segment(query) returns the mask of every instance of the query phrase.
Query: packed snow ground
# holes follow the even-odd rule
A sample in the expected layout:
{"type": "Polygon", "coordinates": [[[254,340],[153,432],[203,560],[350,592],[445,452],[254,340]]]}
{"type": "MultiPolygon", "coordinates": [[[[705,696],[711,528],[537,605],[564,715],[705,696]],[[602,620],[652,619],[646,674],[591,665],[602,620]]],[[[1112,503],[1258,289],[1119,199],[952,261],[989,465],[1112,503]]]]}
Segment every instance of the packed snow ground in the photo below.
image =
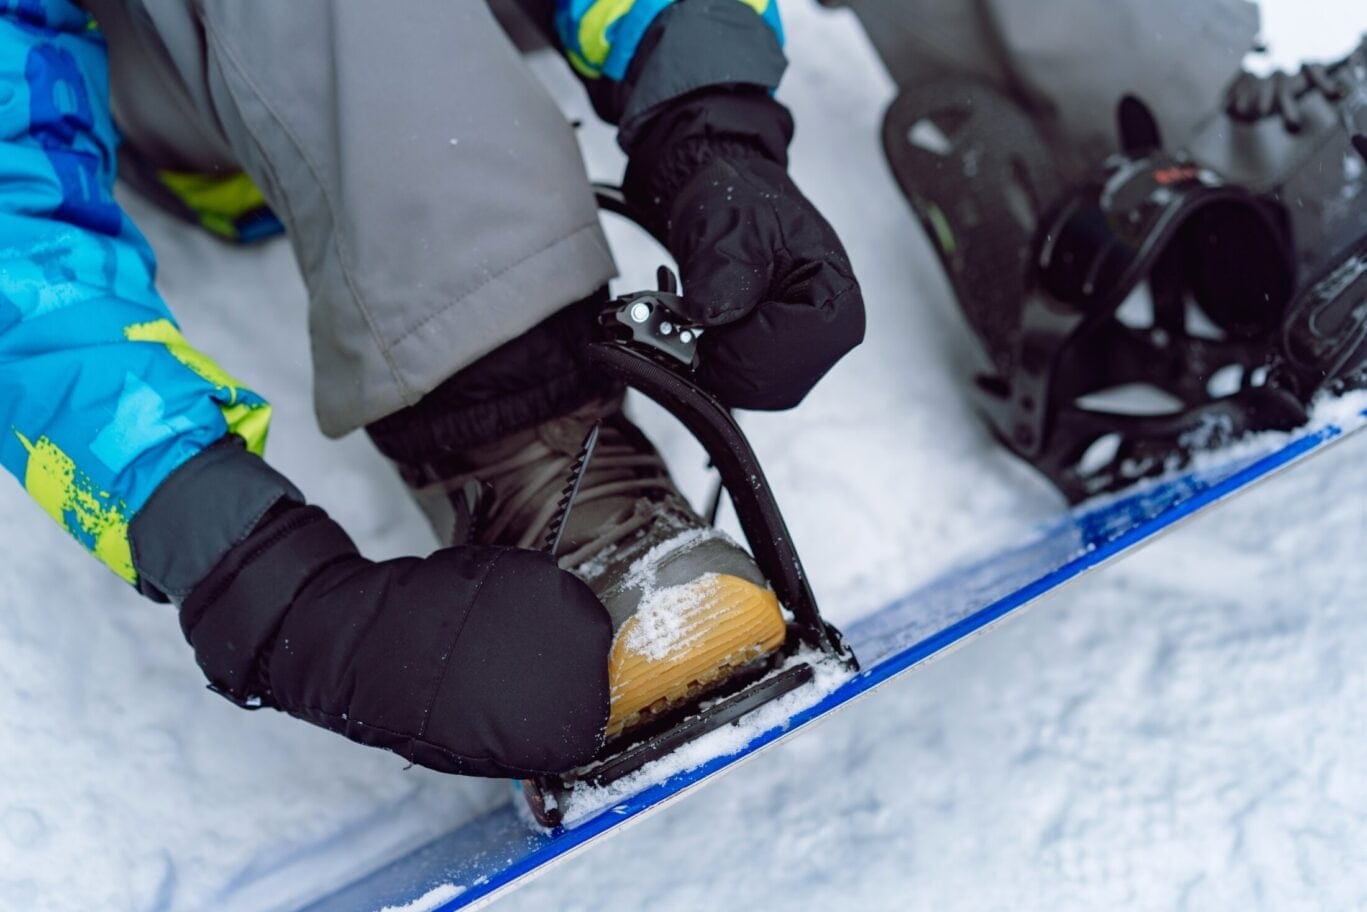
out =
{"type": "MultiPolygon", "coordinates": [[[[498,908],[1079,908],[1351,908],[1367,906],[1367,670],[1359,658],[1367,652],[1367,482],[1361,472],[1367,438],[1357,438],[892,687],[657,818],[548,875],[498,908]]],[[[170,608],[145,603],[87,557],[11,484],[0,484],[0,700],[0,909],[288,910],[506,798],[506,785],[438,776],[274,713],[245,713],[207,692],[170,608]]],[[[793,1],[785,6],[794,65],[782,92],[799,116],[793,170],[844,236],[870,302],[870,340],[795,414],[745,417],[830,617],[845,622],[1057,512],[1052,492],[1002,452],[968,413],[959,378],[972,356],[931,255],[881,163],[876,124],[891,89],[851,20],[793,1]]],[[[250,251],[231,250],[129,202],[162,256],[162,287],[191,339],[276,403],[270,457],[377,557],[430,551],[431,537],[395,478],[363,438],[325,442],[311,421],[304,293],[284,243],[250,251]]],[[[1367,21],[1355,3],[1265,3],[1269,32],[1282,56],[1338,52],[1367,21]]],[[[644,416],[695,495],[706,487],[696,451],[655,414],[644,416]]],[[[649,285],[657,255],[627,231],[614,231],[627,288],[649,285]]],[[[591,171],[609,177],[620,167],[606,130],[586,128],[591,171]]]]}

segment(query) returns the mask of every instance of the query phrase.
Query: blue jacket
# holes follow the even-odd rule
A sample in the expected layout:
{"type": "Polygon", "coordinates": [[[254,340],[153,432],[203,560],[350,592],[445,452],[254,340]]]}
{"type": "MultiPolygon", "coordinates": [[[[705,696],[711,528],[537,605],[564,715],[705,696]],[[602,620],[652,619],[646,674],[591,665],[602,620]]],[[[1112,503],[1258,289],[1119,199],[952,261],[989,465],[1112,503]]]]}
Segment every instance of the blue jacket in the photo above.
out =
{"type": "Polygon", "coordinates": [[[242,435],[258,453],[264,445],[270,407],[186,342],[153,284],[155,263],[147,241],[112,200],[117,136],[109,111],[105,43],[87,15],[67,0],[5,0],[0,3],[0,464],[17,476],[42,508],[123,579],[136,581],[127,536],[128,522],[173,469],[231,431],[242,435]]]}
{"type": "MultiPolygon", "coordinates": [[[[620,82],[626,78],[630,63],[643,37],[654,20],[673,0],[556,0],[556,30],[569,63],[583,76],[592,79],[603,77],[620,82]]],[[[782,39],[782,29],[777,0],[738,0],[759,14],[772,30],[782,39]]]]}
{"type": "MultiPolygon", "coordinates": [[[[255,453],[264,448],[270,405],[186,342],[154,285],[155,261],[148,243],[112,197],[118,136],[110,114],[105,45],[90,16],[68,0],[0,0],[0,464],[16,476],[43,509],[124,580],[137,582],[127,534],[129,522],[171,471],[230,432],[241,436],[255,453]]],[[[571,62],[589,80],[621,80],[649,24],[673,0],[557,0],[557,28],[571,62]]],[[[776,0],[737,0],[755,9],[778,31],[776,0]]]]}

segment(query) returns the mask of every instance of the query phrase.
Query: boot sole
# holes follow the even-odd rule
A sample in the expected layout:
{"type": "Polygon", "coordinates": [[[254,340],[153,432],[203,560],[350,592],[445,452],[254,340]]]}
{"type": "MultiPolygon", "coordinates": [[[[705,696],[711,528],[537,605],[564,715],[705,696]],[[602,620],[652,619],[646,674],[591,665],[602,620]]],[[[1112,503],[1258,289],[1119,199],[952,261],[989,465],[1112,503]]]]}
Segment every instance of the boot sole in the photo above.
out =
{"type": "Polygon", "coordinates": [[[670,599],[680,607],[670,622],[670,644],[650,643],[639,614],[628,619],[615,638],[609,662],[611,712],[607,730],[608,739],[689,702],[731,674],[779,648],[786,638],[786,626],[774,592],[734,576],[713,574],[670,590],[670,599]]]}

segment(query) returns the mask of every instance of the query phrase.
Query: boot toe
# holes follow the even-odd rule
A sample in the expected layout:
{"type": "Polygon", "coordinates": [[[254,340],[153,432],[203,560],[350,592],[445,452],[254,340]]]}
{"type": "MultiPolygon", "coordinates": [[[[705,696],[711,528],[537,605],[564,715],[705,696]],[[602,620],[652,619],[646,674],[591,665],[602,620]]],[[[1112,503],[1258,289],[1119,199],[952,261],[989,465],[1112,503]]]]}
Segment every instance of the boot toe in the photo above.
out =
{"type": "Polygon", "coordinates": [[[769,589],[735,575],[708,573],[683,584],[654,589],[641,598],[634,614],[617,630],[609,660],[611,712],[606,734],[610,738],[658,714],[692,700],[736,670],[778,649],[785,639],[786,627],[776,595],[769,589]]]}

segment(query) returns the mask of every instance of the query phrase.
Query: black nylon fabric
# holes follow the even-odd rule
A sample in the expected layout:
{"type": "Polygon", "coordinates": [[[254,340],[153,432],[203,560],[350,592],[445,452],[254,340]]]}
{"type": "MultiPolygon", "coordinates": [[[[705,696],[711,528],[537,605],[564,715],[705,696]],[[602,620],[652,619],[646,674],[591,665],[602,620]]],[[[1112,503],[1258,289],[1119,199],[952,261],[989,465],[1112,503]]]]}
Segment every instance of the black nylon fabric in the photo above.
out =
{"type": "Polygon", "coordinates": [[[183,632],[195,650],[197,661],[216,691],[233,701],[245,705],[260,694],[261,658],[268,650],[298,591],[321,567],[343,556],[357,553],[348,536],[319,509],[286,502],[276,505],[249,538],[231,551],[182,604],[180,616],[183,632]]]}
{"type": "Polygon", "coordinates": [[[766,95],[777,88],[788,64],[775,32],[752,8],[735,0],[681,0],[664,9],[656,18],[637,49],[624,82],[619,85],[610,105],[597,105],[598,110],[619,126],[619,143],[628,150],[637,135],[666,104],[701,89],[712,87],[745,87],[766,95]]]}
{"type": "Polygon", "coordinates": [[[239,704],[271,706],[367,745],[389,749],[416,763],[446,772],[501,777],[555,774],[588,762],[600,747],[608,714],[607,666],[613,628],[605,610],[587,586],[539,552],[475,547],[444,549],[427,557],[374,562],[359,556],[343,531],[318,508],[283,503],[203,581],[182,606],[182,625],[213,688],[239,704]]]}
{"type": "Polygon", "coordinates": [[[716,158],[741,159],[760,156],[786,169],[788,162],[787,151],[795,130],[790,112],[765,92],[745,87],[723,87],[697,92],[661,108],[627,148],[630,157],[622,186],[626,196],[653,222],[652,229],[660,228],[669,215],[669,204],[687,180],[716,158]]]}
{"type": "Polygon", "coordinates": [[[632,152],[625,189],[629,200],[644,213],[653,231],[664,240],[680,265],[685,316],[712,329],[701,340],[699,380],[729,407],[774,410],[795,407],[835,363],[863,340],[865,324],[862,296],[847,255],[834,230],[791,180],[786,171],[786,148],[793,131],[789,112],[763,92],[737,90],[703,92],[680,100],[657,116],[632,152]]]}
{"type": "Polygon", "coordinates": [[[233,546],[249,535],[272,505],[282,499],[304,500],[298,489],[256,455],[247,451],[241,438],[230,434],[181,465],[160,484],[130,524],[129,539],[140,592],[158,601],[180,601],[202,580],[233,546]]]}
{"type": "MultiPolygon", "coordinates": [[[[637,46],[624,79],[618,81],[605,77],[581,80],[597,114],[605,121],[619,126],[619,142],[628,149],[643,126],[654,118],[660,106],[681,96],[709,87],[745,86],[767,91],[776,89],[788,63],[774,30],[751,7],[737,0],[676,0],[658,13],[637,46]]],[[[550,44],[559,45],[554,22],[556,0],[503,0],[517,5],[550,44]]]]}

